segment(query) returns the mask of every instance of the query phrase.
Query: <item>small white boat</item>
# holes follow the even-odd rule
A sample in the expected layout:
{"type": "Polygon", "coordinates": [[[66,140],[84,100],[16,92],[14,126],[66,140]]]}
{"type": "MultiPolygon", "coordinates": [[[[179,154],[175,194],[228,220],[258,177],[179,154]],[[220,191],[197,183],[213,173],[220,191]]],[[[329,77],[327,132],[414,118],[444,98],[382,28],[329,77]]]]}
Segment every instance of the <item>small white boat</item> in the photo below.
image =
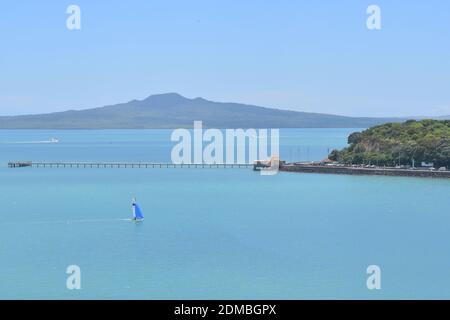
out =
{"type": "Polygon", "coordinates": [[[55,138],[52,138],[48,140],[50,141],[48,142],[53,143],[59,143],[59,140],[55,138]]]}

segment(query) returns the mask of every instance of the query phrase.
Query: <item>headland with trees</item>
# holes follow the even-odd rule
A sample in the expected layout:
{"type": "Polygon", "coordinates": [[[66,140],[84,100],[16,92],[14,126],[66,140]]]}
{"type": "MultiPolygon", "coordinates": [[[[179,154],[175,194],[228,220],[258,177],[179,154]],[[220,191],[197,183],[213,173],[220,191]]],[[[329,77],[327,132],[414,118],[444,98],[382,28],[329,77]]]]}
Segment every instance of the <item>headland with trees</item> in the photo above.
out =
{"type": "Polygon", "coordinates": [[[349,146],[341,150],[333,150],[330,154],[328,158],[333,161],[344,164],[353,165],[402,166],[419,167],[423,165],[433,166],[439,168],[443,167],[450,168],[450,120],[409,120],[402,123],[389,123],[372,127],[361,132],[354,132],[348,138],[348,142],[349,146]]]}

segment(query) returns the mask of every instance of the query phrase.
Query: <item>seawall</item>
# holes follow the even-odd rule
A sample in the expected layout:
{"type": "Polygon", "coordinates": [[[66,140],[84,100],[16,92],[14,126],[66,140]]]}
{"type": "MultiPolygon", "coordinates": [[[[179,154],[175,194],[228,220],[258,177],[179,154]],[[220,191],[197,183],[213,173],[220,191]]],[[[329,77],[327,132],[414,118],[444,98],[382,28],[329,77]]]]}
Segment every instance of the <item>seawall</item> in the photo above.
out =
{"type": "Polygon", "coordinates": [[[424,170],[411,170],[407,169],[385,168],[367,168],[339,166],[310,165],[307,164],[287,164],[280,167],[280,171],[288,172],[311,173],[336,174],[359,175],[371,175],[392,176],[413,177],[436,178],[450,178],[450,171],[424,170]]]}

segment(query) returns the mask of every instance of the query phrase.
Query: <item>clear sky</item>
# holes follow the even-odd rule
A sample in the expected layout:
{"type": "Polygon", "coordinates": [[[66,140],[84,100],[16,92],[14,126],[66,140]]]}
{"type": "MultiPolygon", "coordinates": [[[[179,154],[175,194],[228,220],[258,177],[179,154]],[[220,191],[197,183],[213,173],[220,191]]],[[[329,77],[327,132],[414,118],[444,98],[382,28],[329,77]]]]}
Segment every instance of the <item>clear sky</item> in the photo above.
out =
{"type": "Polygon", "coordinates": [[[450,114],[450,0],[394,0],[385,1],[341,0],[304,1],[220,0],[129,0],[125,1],[87,0],[58,1],[48,0],[5,0],[0,3],[0,115],[36,113],[89,108],[144,98],[155,93],[176,92],[191,98],[200,96],[210,100],[240,102],[296,110],[362,116],[436,115],[450,114]],[[381,8],[382,30],[368,30],[366,8],[374,3],[381,8]],[[67,7],[73,3],[81,7],[81,30],[66,29],[67,7]]]}

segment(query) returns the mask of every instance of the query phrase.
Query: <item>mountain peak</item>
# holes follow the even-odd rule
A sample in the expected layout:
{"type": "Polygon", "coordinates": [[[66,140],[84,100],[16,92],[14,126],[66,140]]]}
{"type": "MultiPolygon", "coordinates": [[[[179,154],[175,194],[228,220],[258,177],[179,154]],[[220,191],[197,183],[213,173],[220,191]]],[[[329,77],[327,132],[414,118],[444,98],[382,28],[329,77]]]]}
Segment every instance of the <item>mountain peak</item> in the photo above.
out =
{"type": "Polygon", "coordinates": [[[138,104],[142,106],[165,107],[171,107],[180,105],[185,103],[191,101],[191,100],[177,93],[167,93],[157,94],[151,95],[144,99],[138,102],[138,104]]]}
{"type": "Polygon", "coordinates": [[[156,94],[148,96],[145,100],[163,100],[167,101],[174,100],[178,100],[182,101],[187,100],[189,99],[179,94],[174,92],[171,92],[169,93],[156,94]]]}

